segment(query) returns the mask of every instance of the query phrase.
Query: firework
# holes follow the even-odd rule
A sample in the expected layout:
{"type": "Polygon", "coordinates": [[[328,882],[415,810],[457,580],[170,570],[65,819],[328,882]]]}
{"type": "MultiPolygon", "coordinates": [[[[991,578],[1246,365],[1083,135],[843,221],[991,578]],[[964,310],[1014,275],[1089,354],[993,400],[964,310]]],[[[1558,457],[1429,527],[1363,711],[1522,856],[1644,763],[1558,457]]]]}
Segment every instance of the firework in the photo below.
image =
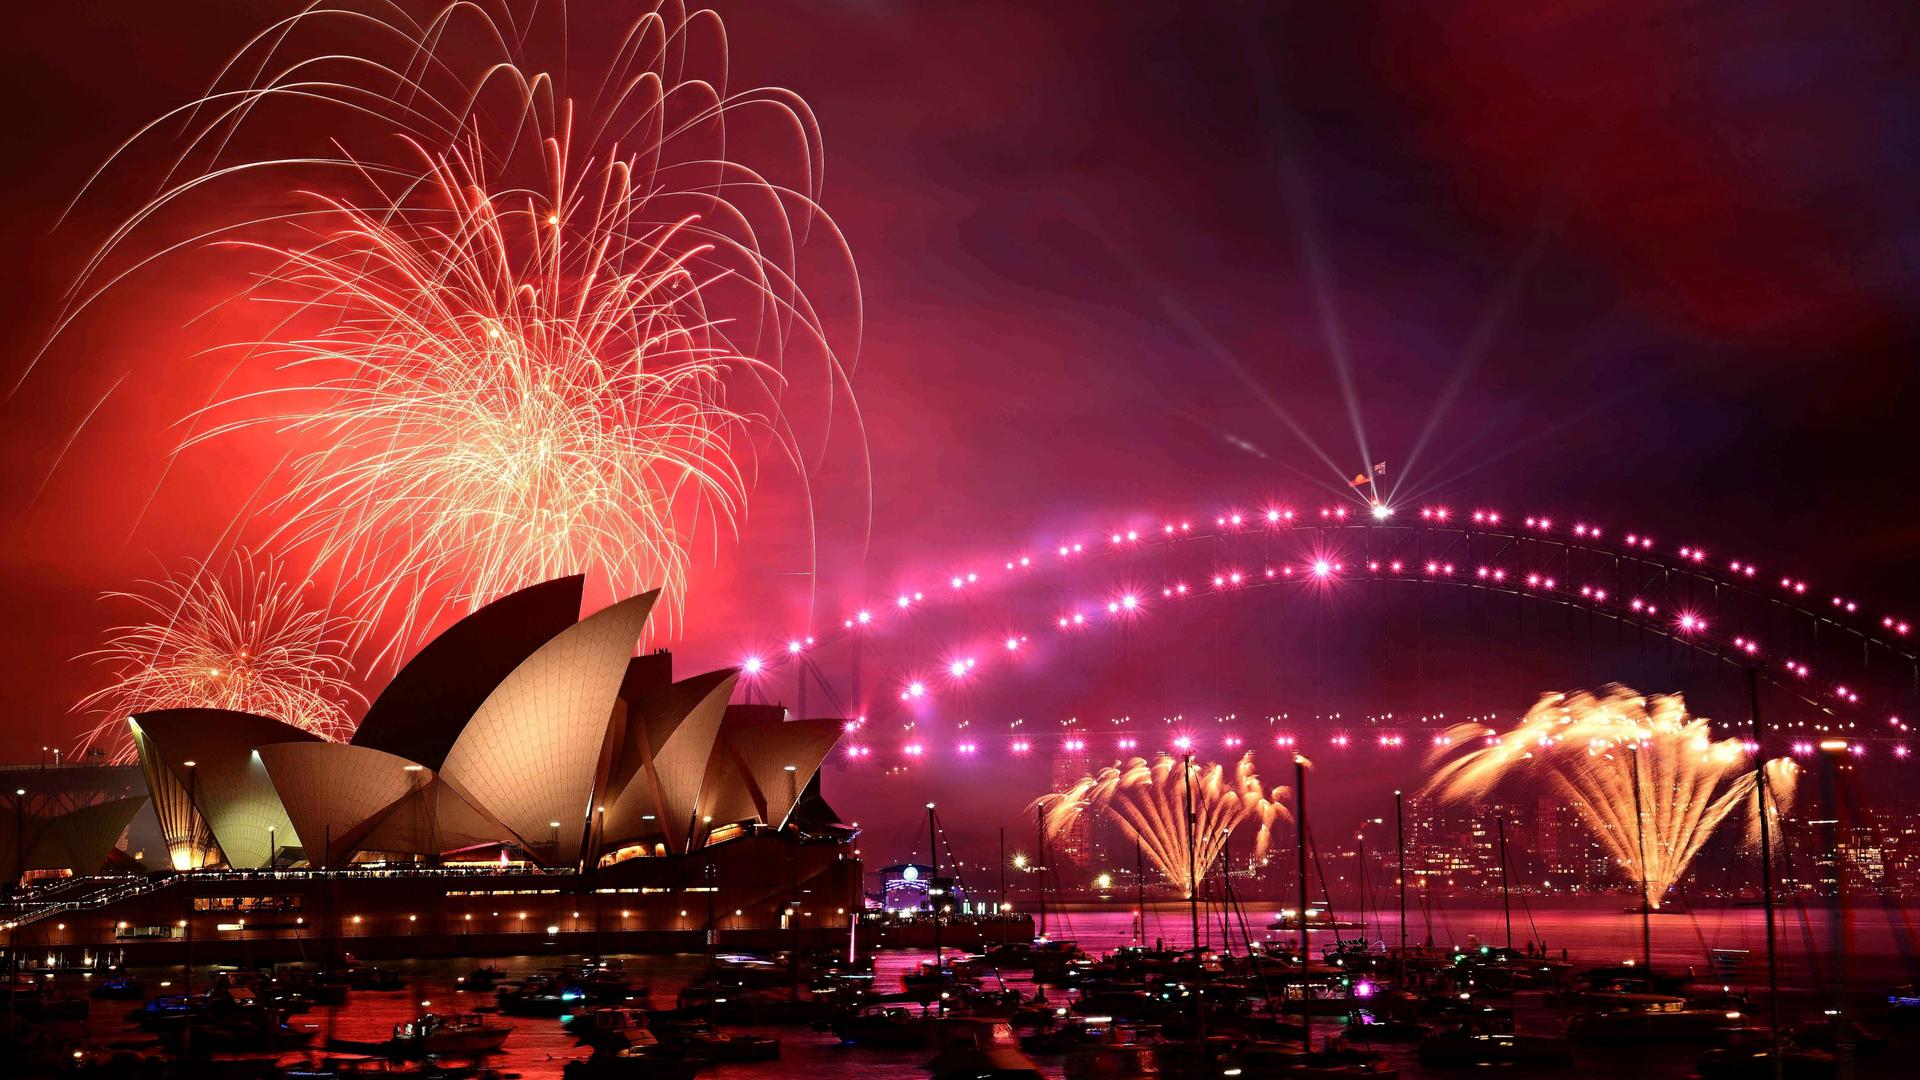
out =
{"type": "Polygon", "coordinates": [[[188,128],[165,189],[108,243],[112,253],[153,221],[240,183],[250,195],[196,235],[258,265],[241,299],[273,314],[268,332],[235,346],[280,370],[283,384],[217,401],[186,446],[248,428],[271,427],[294,446],[283,493],[260,512],[273,542],[334,568],[354,608],[391,635],[383,648],[395,659],[447,608],[470,609],[514,589],[570,572],[596,571],[618,595],[662,586],[669,628],[680,610],[695,545],[735,537],[766,446],[789,466],[808,496],[834,405],[850,384],[837,337],[857,336],[857,287],[843,242],[817,204],[822,160],[817,125],[803,101],[782,90],[728,91],[725,31],[717,17],[665,0],[625,30],[586,42],[610,49],[602,64],[570,59],[551,72],[525,58],[543,38],[504,6],[451,5],[421,24],[386,5],[316,6],[275,26],[243,50],[205,98],[169,117],[188,128]],[[810,232],[829,236],[827,262],[847,275],[852,330],[834,333],[800,286],[810,232]],[[291,130],[325,132],[320,156],[287,155],[278,145],[291,130]],[[742,146],[771,141],[786,150],[770,162],[741,160],[742,146]],[[576,96],[568,71],[605,72],[576,96]],[[358,51],[340,54],[338,36],[349,31],[358,51]],[[744,113],[757,140],[736,134],[744,113]]]}
{"type": "Polygon", "coordinates": [[[1235,763],[1230,774],[1222,763],[1183,765],[1182,761],[1163,754],[1150,764],[1143,757],[1105,767],[1096,775],[1084,777],[1068,790],[1043,797],[1038,803],[1046,808],[1045,825],[1048,835],[1059,836],[1086,812],[1108,815],[1183,896],[1192,896],[1222,852],[1232,832],[1243,823],[1257,822],[1254,856],[1266,853],[1275,820],[1292,820],[1283,803],[1289,788],[1263,789],[1249,752],[1235,763]],[[1194,816],[1191,831],[1185,818],[1190,781],[1194,816]]]}
{"type": "MultiPolygon", "coordinates": [[[[1427,788],[1443,798],[1481,798],[1511,777],[1543,776],[1575,810],[1620,867],[1644,882],[1646,903],[1656,908],[1714,832],[1731,813],[1746,811],[1750,839],[1758,826],[1753,767],[1744,741],[1714,738],[1709,720],[1688,715],[1681,694],[1647,697],[1616,684],[1597,693],[1547,694],[1509,731],[1498,734],[1479,724],[1459,724],[1448,733],[1448,745],[1472,747],[1442,762],[1427,788]]],[[[1789,758],[1767,762],[1770,811],[1774,816],[1791,803],[1797,771],[1789,758]]]]}
{"type": "Polygon", "coordinates": [[[104,599],[131,604],[140,620],[113,630],[102,648],[87,654],[107,676],[107,685],[83,699],[75,710],[98,717],[98,724],[81,739],[78,752],[97,751],[116,763],[134,760],[126,718],[141,712],[175,708],[220,708],[276,718],[328,739],[343,740],[352,734],[348,704],[364,704],[351,681],[345,646],[353,628],[349,620],[312,608],[270,558],[257,562],[243,551],[231,574],[221,575],[203,563],[160,580],[142,582],[140,591],[106,593],[104,599]]]}

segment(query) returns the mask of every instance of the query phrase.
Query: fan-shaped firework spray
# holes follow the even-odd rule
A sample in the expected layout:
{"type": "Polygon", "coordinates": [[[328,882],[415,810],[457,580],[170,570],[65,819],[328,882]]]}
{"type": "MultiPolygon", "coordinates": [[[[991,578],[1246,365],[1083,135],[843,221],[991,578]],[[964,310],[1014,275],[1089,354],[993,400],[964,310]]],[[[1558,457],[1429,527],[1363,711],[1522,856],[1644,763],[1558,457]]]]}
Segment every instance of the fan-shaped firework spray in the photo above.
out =
{"type": "Polygon", "coordinates": [[[1231,773],[1221,763],[1191,764],[1191,778],[1183,772],[1183,761],[1163,754],[1150,764],[1142,757],[1103,768],[1098,774],[1084,777],[1068,790],[1043,797],[1038,804],[1046,808],[1045,827],[1055,837],[1071,826],[1084,813],[1108,815],[1183,896],[1192,896],[1220,854],[1233,830],[1248,822],[1258,824],[1252,852],[1256,857],[1267,852],[1275,820],[1292,820],[1283,803],[1290,789],[1278,787],[1267,793],[1255,771],[1251,752],[1234,763],[1231,773]],[[1189,859],[1189,831],[1186,820],[1187,785],[1190,781],[1193,800],[1192,855],[1189,859]]]}
{"type": "MultiPolygon", "coordinates": [[[[1656,908],[1725,818],[1743,807],[1750,812],[1749,836],[1757,829],[1750,747],[1740,739],[1714,739],[1709,720],[1688,715],[1681,694],[1644,696],[1616,684],[1599,691],[1543,695],[1515,727],[1499,735],[1479,724],[1455,725],[1445,743],[1462,751],[1443,759],[1426,789],[1448,799],[1485,799],[1504,781],[1528,777],[1544,778],[1572,808],[1625,873],[1645,883],[1645,902],[1656,908]]],[[[1797,771],[1790,759],[1776,759],[1766,766],[1773,813],[1791,804],[1797,771]]]]}

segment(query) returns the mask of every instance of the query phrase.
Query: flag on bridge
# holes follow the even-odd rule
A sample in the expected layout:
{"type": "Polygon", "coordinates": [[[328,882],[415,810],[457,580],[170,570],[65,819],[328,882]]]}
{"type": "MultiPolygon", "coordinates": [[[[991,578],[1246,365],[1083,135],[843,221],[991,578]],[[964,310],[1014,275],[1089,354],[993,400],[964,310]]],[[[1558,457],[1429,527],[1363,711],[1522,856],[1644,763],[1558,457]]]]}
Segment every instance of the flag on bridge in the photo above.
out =
{"type": "Polygon", "coordinates": [[[1386,475],[1387,466],[1385,462],[1378,462],[1373,465],[1371,473],[1363,472],[1355,476],[1350,482],[1350,487],[1356,488],[1373,484],[1373,477],[1386,475]]]}

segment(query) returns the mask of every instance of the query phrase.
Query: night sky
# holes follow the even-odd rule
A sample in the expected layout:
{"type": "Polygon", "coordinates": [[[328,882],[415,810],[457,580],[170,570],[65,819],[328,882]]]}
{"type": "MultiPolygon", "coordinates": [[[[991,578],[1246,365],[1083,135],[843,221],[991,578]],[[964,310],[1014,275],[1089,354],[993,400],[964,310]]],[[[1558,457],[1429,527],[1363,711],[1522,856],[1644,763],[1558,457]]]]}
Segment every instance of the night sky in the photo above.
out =
{"type": "MultiPolygon", "coordinates": [[[[864,490],[859,441],[839,437],[820,480],[815,626],[952,568],[1132,515],[1196,514],[1277,497],[1312,506],[1345,495],[1344,477],[1384,459],[1394,500],[1438,499],[1589,518],[1701,543],[1903,611],[1919,611],[1912,369],[1920,334],[1920,13],[1905,3],[1049,4],[724,2],[736,83],[797,90],[821,117],[828,163],[823,200],[858,258],[867,320],[857,382],[873,485],[864,490]]],[[[205,289],[186,273],[140,282],[60,338],[1,407],[6,715],[0,754],[17,761],[72,738],[71,704],[95,685],[82,654],[114,620],[97,595],[210,552],[271,461],[271,446],[195,453],[167,466],[179,418],[207,397],[205,289]],[[123,375],[128,378],[67,447],[79,423],[123,375]]],[[[1276,631],[1254,606],[1131,630],[1122,649],[1060,655],[1050,671],[958,703],[984,730],[1010,718],[1291,709],[1518,710],[1549,686],[1627,678],[1712,694],[1700,669],[1506,639],[1483,647],[1436,610],[1409,632],[1409,604],[1331,609],[1320,626],[1276,631]]],[[[294,4],[228,2],[51,4],[14,14],[0,60],[14,119],[0,176],[0,338],[12,380],[46,339],[54,306],[116,208],[95,204],[57,229],[58,212],[120,138],[202,87],[238,43],[294,4]]],[[[681,671],[728,662],[808,625],[807,556],[789,491],[769,478],[738,545],[723,545],[694,581],[681,671]]],[[[958,816],[976,831],[1013,815],[1039,788],[1036,771],[958,816]]],[[[893,788],[830,771],[828,793],[871,815],[893,788]]],[[[588,35],[628,5],[580,3],[574,26],[588,35]]],[[[889,685],[889,660],[868,657],[869,685],[889,685]]],[[[939,794],[978,783],[943,768],[939,794]]]]}

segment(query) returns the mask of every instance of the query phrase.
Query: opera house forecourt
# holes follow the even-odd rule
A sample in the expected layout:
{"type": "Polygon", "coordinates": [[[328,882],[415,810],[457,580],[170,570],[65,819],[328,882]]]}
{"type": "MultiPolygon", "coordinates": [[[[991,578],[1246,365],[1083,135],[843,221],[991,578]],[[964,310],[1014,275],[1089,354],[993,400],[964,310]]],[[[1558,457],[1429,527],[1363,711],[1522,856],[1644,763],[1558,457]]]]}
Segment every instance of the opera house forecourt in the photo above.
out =
{"type": "Polygon", "coordinates": [[[518,591],[472,613],[423,647],[373,703],[350,743],[329,742],[270,717],[200,708],[129,717],[146,796],[101,801],[58,816],[28,816],[15,798],[1,873],[34,886],[16,895],[4,922],[7,944],[54,966],[90,967],[173,958],[190,948],[203,960],[280,957],[339,945],[359,956],[477,954],[493,951],[698,949],[723,940],[743,947],[842,942],[860,906],[862,872],[847,828],[819,795],[819,768],[843,729],[838,719],[789,719],[781,706],[729,704],[739,672],[725,669],[674,681],[668,652],[633,656],[657,592],[629,598],[581,619],[582,577],[566,577],[518,591]],[[151,825],[154,850],[118,851],[114,844],[139,816],[151,825]]]}

